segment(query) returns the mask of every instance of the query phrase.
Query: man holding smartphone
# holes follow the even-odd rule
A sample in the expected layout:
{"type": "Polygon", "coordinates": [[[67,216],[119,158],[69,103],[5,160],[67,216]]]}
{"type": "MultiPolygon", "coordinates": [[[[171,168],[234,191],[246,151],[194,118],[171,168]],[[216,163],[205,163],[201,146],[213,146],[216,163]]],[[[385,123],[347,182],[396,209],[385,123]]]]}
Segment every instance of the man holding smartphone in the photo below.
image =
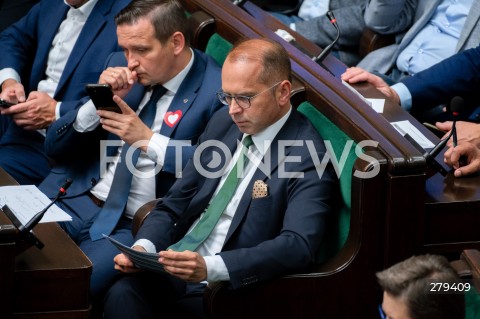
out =
{"type": "Polygon", "coordinates": [[[128,4],[131,0],[42,0],[30,10],[26,16],[3,31],[0,35],[0,79],[1,90],[0,98],[8,102],[16,104],[8,108],[0,107],[0,165],[21,184],[39,184],[50,170],[50,162],[44,152],[44,141],[45,129],[53,122],[61,116],[83,104],[88,98],[84,87],[86,83],[96,82],[104,67],[105,60],[111,52],[119,51],[115,32],[114,15],[128,4]]]}
{"type": "Polygon", "coordinates": [[[105,110],[97,110],[91,101],[61,117],[48,130],[45,143],[47,155],[53,158],[57,164],[39,188],[49,196],[54,196],[59,186],[68,178],[73,178],[73,183],[66,195],[57,203],[72,216],[74,222],[61,225],[90,259],[93,264],[91,283],[92,294],[98,301],[117,273],[113,267],[113,258],[119,251],[101,235],[106,234],[127,245],[132,245],[131,223],[132,217],[141,205],[165,194],[195,150],[194,146],[210,118],[222,105],[215,94],[221,87],[220,68],[212,58],[199,51],[190,48],[185,12],[178,0],[134,0],[115,17],[119,45],[123,48],[124,54],[114,53],[107,61],[108,68],[100,75],[100,84],[110,84],[114,94],[114,100],[121,110],[121,114],[105,110]],[[137,161],[127,150],[140,149],[137,161]],[[127,57],[128,67],[119,67],[127,57]]]}

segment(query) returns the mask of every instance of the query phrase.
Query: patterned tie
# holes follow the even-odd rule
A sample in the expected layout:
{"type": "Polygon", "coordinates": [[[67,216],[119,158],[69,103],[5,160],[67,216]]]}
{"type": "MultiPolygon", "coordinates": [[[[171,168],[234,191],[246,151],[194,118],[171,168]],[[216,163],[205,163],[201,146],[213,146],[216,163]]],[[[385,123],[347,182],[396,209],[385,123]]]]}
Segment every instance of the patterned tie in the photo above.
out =
{"type": "Polygon", "coordinates": [[[240,157],[239,158],[231,170],[224,183],[216,195],[213,199],[200,220],[190,232],[188,233],[178,242],[168,248],[177,251],[184,251],[186,250],[195,251],[202,242],[209,236],[228,204],[231,200],[239,183],[240,179],[237,175],[240,166],[242,174],[244,169],[248,163],[248,158],[246,155],[246,151],[253,143],[251,136],[247,135],[244,139],[240,157]]]}
{"type": "MultiPolygon", "coordinates": [[[[117,165],[110,190],[108,196],[102,209],[90,229],[90,236],[93,241],[101,239],[103,234],[110,235],[117,224],[125,208],[129,195],[133,174],[129,170],[126,164],[126,155],[131,145],[124,144],[120,156],[120,160],[117,165]]],[[[164,94],[167,90],[162,85],[158,85],[153,88],[152,95],[141,111],[139,117],[147,127],[151,127],[154,121],[157,109],[156,105],[158,101],[164,94]]],[[[132,164],[135,165],[138,159],[141,150],[137,149],[133,152],[132,159],[132,164]]]]}

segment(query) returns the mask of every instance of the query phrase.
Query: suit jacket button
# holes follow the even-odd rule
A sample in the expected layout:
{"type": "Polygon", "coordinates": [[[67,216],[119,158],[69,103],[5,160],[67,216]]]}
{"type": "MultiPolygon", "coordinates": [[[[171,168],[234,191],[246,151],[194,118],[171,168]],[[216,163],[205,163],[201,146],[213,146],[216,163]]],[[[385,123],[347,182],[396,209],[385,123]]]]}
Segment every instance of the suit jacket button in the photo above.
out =
{"type": "Polygon", "coordinates": [[[91,180],[91,184],[92,186],[96,185],[97,182],[95,178],[92,178],[91,180]]]}

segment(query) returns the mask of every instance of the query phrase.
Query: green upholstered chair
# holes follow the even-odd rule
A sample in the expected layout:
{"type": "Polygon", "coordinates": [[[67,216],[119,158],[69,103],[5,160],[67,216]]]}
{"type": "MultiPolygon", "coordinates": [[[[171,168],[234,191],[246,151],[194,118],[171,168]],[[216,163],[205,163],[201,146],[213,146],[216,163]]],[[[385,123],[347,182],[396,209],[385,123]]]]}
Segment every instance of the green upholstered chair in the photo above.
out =
{"type": "MultiPolygon", "coordinates": [[[[356,159],[355,150],[356,144],[354,141],[351,146],[340,176],[340,184],[341,200],[336,214],[331,214],[326,231],[325,239],[319,251],[317,258],[318,262],[324,261],[338,252],[347,240],[350,224],[351,198],[351,187],[353,166],[356,159]]],[[[298,111],[304,114],[311,122],[325,141],[327,147],[333,156],[340,160],[344,150],[345,145],[352,140],[340,129],[313,106],[308,102],[304,102],[298,106],[298,111]]]]}
{"type": "Polygon", "coordinates": [[[228,53],[233,46],[232,44],[217,33],[214,33],[208,41],[207,46],[205,50],[205,53],[209,54],[219,65],[223,65],[224,62],[228,53]]]}

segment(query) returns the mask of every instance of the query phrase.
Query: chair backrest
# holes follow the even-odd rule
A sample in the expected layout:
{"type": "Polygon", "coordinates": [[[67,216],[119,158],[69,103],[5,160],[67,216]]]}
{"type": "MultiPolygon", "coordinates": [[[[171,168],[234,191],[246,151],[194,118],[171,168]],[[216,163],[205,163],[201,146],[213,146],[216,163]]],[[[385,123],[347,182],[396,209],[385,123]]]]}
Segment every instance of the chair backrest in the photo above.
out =
{"type": "MultiPolygon", "coordinates": [[[[336,254],[342,248],[346,241],[348,236],[350,224],[352,176],[353,166],[357,157],[355,153],[355,148],[357,144],[354,141],[351,145],[347,158],[339,179],[340,185],[341,200],[335,214],[330,215],[326,232],[325,238],[317,256],[317,261],[322,262],[336,254]]],[[[348,136],[309,102],[304,102],[298,107],[298,111],[302,113],[308,118],[327,144],[327,148],[331,145],[332,156],[340,160],[347,142],[353,140],[348,136]]]]}
{"type": "Polygon", "coordinates": [[[206,53],[213,57],[216,62],[221,66],[225,60],[228,53],[233,46],[232,44],[217,33],[214,33],[209,39],[206,47],[205,52],[206,53]]]}

